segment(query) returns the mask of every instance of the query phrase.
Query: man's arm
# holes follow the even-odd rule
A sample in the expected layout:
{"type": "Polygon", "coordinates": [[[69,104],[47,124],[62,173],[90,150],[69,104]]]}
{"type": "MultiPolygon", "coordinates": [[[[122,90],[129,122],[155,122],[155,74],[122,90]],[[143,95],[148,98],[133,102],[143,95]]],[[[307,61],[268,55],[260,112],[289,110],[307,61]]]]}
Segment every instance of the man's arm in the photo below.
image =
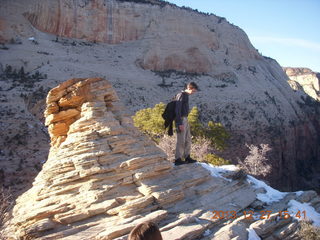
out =
{"type": "Polygon", "coordinates": [[[176,119],[175,117],[176,124],[179,130],[183,131],[183,125],[181,114],[182,108],[183,95],[184,94],[180,93],[176,96],[176,102],[175,109],[176,119]],[[182,127],[180,127],[181,125],[182,127]]]}

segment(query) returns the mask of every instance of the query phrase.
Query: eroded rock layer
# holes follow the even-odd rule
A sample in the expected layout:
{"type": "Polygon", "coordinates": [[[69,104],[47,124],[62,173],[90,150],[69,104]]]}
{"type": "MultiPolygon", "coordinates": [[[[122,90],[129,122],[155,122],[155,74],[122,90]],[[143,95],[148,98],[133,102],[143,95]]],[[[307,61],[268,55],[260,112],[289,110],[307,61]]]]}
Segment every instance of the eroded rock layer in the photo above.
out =
{"type": "Polygon", "coordinates": [[[286,67],[288,68],[283,68],[289,78],[288,82],[293,89],[297,91],[298,90],[302,90],[315,100],[320,101],[320,74],[312,71],[310,69],[304,68],[292,68],[286,67]]]}
{"type": "Polygon", "coordinates": [[[221,57],[225,57],[225,52],[231,56],[252,59],[261,59],[257,51],[252,48],[245,33],[226,23],[225,19],[211,15],[204,21],[204,16],[186,11],[168,3],[160,1],[125,1],[105,0],[83,1],[49,0],[39,1],[29,0],[30,8],[25,11],[24,15],[32,25],[41,31],[50,33],[60,37],[65,37],[81,39],[88,41],[115,44],[144,39],[148,42],[142,57],[137,62],[142,68],[157,71],[175,70],[183,72],[200,73],[211,73],[221,61],[221,57]],[[226,36],[223,36],[219,33],[221,26],[228,28],[226,36]],[[236,38],[232,35],[234,30],[238,32],[236,38]],[[224,50],[229,41],[233,43],[228,45],[229,49],[224,50]],[[222,38],[224,43],[220,43],[222,38]]]}
{"type": "MultiPolygon", "coordinates": [[[[167,217],[168,211],[164,207],[177,202],[176,212],[182,213],[182,205],[187,212],[193,209],[192,199],[186,200],[186,196],[196,196],[205,194],[217,184],[207,185],[211,178],[209,172],[200,166],[194,166],[191,171],[182,168],[174,170],[171,163],[166,160],[166,155],[149,140],[133,127],[130,117],[126,115],[124,110],[109,82],[100,78],[72,79],[51,90],[47,97],[47,108],[45,112],[46,120],[51,138],[51,147],[48,159],[40,173],[36,178],[31,189],[20,197],[14,210],[14,224],[18,229],[17,236],[29,236],[33,237],[52,234],[53,238],[61,238],[81,232],[90,239],[98,234],[101,239],[111,239],[127,233],[139,221],[148,218],[158,221],[167,217]]],[[[250,204],[255,195],[247,186],[240,186],[252,197],[243,201],[244,206],[250,204]]],[[[209,201],[204,197],[202,201],[209,201]]]]}
{"type": "MultiPolygon", "coordinates": [[[[210,235],[210,239],[218,239],[221,235],[230,240],[234,234],[241,234],[245,240],[248,234],[245,228],[254,223],[240,216],[228,227],[221,228],[227,218],[213,218],[213,211],[234,211],[239,213],[256,202],[256,192],[248,182],[243,180],[230,180],[226,178],[211,176],[210,172],[200,164],[189,164],[175,167],[166,159],[166,155],[134,127],[131,119],[126,113],[116,94],[108,81],[101,78],[90,78],[86,79],[70,79],[50,91],[47,97],[46,122],[48,126],[51,139],[51,147],[48,159],[33,183],[33,187],[18,198],[13,211],[13,218],[7,229],[11,238],[66,239],[124,239],[133,227],[142,221],[151,220],[159,224],[164,239],[193,239],[210,235]],[[231,229],[241,227],[238,233],[231,229]]],[[[285,237],[295,233],[297,224],[292,218],[272,227],[277,229],[295,223],[291,230],[277,235],[285,237]]],[[[264,227],[265,221],[256,221],[253,227],[263,235],[270,235],[268,228],[264,227]]],[[[320,201],[315,192],[302,194],[305,202],[313,201],[315,207],[320,201]]],[[[286,201],[297,198],[294,193],[279,206],[275,206],[277,211],[286,209],[286,201]]]]}

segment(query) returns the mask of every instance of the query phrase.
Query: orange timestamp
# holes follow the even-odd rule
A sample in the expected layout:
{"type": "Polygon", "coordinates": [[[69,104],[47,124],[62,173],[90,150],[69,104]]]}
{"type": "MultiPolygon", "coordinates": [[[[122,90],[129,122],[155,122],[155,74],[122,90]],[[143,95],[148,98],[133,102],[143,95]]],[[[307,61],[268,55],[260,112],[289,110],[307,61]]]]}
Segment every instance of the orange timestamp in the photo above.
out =
{"type": "Polygon", "coordinates": [[[231,211],[219,211],[215,210],[210,212],[214,215],[210,218],[213,219],[235,219],[243,215],[245,219],[250,219],[254,220],[261,219],[261,220],[265,219],[269,219],[271,215],[275,214],[273,213],[278,213],[277,217],[281,219],[287,219],[291,217],[295,217],[300,219],[306,219],[306,210],[302,211],[298,210],[295,214],[291,214],[287,211],[277,211],[277,212],[269,210],[263,210],[258,212],[252,211],[245,211],[241,212],[231,211]]]}

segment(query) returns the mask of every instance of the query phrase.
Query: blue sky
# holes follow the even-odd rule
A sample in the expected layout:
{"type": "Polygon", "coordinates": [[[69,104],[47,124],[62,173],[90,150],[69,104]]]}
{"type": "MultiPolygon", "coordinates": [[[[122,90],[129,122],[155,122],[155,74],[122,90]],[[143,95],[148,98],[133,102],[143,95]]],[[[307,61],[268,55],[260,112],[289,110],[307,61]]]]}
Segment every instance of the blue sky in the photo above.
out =
{"type": "Polygon", "coordinates": [[[276,59],[281,66],[300,67],[307,67],[316,72],[320,72],[320,0],[167,0],[179,6],[186,6],[207,13],[212,13],[221,17],[225,17],[227,21],[239,27],[245,31],[254,47],[259,50],[262,55],[276,59]]]}

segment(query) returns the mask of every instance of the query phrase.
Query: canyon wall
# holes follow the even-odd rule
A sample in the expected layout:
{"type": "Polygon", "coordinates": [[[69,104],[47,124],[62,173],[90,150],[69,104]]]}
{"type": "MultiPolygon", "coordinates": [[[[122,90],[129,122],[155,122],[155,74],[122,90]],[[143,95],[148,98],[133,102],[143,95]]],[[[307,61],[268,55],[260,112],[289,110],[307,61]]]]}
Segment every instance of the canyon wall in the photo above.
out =
{"type": "Polygon", "coordinates": [[[309,96],[318,101],[320,101],[320,74],[312,71],[312,70],[305,68],[283,68],[290,80],[289,81],[290,86],[296,91],[298,90],[302,90],[308,94],[309,96]]]}
{"type": "Polygon", "coordinates": [[[216,65],[225,60],[220,56],[228,52],[231,60],[236,62],[235,57],[249,59],[256,58],[261,59],[261,57],[251,45],[246,35],[240,29],[234,37],[231,25],[221,18],[211,15],[205,18],[199,14],[188,11],[184,11],[173,5],[159,1],[149,1],[145,4],[138,4],[133,1],[110,1],[100,0],[88,1],[47,0],[35,2],[25,14],[28,20],[39,30],[63,37],[82,39],[95,42],[103,42],[113,44],[119,44],[124,42],[144,39],[149,44],[144,49],[143,58],[138,60],[143,68],[158,71],[163,71],[168,69],[186,72],[203,73],[212,72],[216,65]],[[227,37],[221,36],[217,23],[221,24],[227,37]],[[237,38],[236,44],[229,44],[233,37],[237,38]],[[221,37],[227,41],[221,42],[221,37]]]}

